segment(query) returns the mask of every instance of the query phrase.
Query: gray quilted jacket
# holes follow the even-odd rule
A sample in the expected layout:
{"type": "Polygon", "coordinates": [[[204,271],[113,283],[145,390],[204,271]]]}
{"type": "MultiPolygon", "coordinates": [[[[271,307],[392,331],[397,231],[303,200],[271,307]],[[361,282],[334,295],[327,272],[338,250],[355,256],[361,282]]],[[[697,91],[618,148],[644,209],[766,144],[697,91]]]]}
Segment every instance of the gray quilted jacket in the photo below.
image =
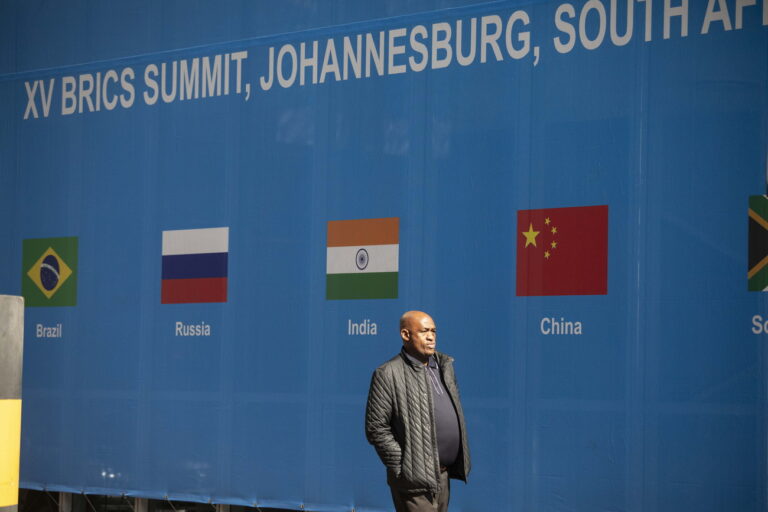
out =
{"type": "MultiPolygon", "coordinates": [[[[439,492],[439,461],[431,390],[426,370],[422,365],[414,365],[402,352],[375,370],[372,379],[366,409],[365,427],[367,439],[374,447],[387,469],[387,480],[390,485],[408,493],[439,492]]],[[[454,359],[437,351],[435,355],[447,389],[456,409],[460,427],[461,441],[460,452],[455,463],[448,469],[450,477],[466,481],[470,468],[470,461],[464,417],[452,363],[454,359]]]]}

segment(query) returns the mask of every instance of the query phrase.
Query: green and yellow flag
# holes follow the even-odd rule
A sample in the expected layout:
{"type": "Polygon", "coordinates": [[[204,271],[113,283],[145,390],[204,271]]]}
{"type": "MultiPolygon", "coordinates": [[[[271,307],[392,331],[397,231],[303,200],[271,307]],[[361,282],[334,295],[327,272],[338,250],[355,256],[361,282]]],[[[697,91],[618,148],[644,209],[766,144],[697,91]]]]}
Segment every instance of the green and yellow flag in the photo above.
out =
{"type": "Polygon", "coordinates": [[[748,220],[748,291],[768,291],[768,197],[761,195],[749,197],[748,220]]]}
{"type": "Polygon", "coordinates": [[[77,287],[78,237],[58,237],[57,238],[27,239],[23,241],[22,272],[22,293],[24,297],[26,306],[76,306],[77,287]]]}

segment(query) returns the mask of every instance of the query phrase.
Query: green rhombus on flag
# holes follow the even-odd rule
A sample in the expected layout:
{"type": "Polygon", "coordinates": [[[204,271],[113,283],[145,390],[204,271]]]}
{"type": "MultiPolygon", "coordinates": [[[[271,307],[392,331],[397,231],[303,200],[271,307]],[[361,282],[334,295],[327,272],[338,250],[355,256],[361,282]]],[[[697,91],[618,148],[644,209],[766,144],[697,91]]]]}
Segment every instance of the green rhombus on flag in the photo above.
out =
{"type": "Polygon", "coordinates": [[[22,251],[22,294],[25,300],[25,306],[76,306],[77,292],[78,237],[57,237],[55,238],[29,239],[23,240],[22,251]]]}

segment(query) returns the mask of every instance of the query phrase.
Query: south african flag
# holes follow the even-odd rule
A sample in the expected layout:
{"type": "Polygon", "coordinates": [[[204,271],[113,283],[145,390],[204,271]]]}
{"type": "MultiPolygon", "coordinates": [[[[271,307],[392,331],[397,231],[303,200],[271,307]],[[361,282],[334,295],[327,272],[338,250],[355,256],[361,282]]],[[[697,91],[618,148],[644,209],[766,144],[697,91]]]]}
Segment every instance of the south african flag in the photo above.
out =
{"type": "Polygon", "coordinates": [[[749,197],[748,220],[749,224],[748,233],[748,291],[768,291],[768,197],[763,195],[749,197]]]}

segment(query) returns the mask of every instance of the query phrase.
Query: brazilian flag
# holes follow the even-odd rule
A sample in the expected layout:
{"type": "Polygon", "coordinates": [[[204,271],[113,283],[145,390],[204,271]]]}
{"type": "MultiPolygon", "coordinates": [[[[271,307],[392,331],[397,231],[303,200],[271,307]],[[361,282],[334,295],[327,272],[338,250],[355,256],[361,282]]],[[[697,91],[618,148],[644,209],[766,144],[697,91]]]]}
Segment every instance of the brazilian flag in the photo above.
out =
{"type": "Polygon", "coordinates": [[[23,241],[22,272],[22,293],[24,297],[26,306],[76,306],[77,287],[78,237],[58,237],[57,238],[27,239],[23,241]]]}

